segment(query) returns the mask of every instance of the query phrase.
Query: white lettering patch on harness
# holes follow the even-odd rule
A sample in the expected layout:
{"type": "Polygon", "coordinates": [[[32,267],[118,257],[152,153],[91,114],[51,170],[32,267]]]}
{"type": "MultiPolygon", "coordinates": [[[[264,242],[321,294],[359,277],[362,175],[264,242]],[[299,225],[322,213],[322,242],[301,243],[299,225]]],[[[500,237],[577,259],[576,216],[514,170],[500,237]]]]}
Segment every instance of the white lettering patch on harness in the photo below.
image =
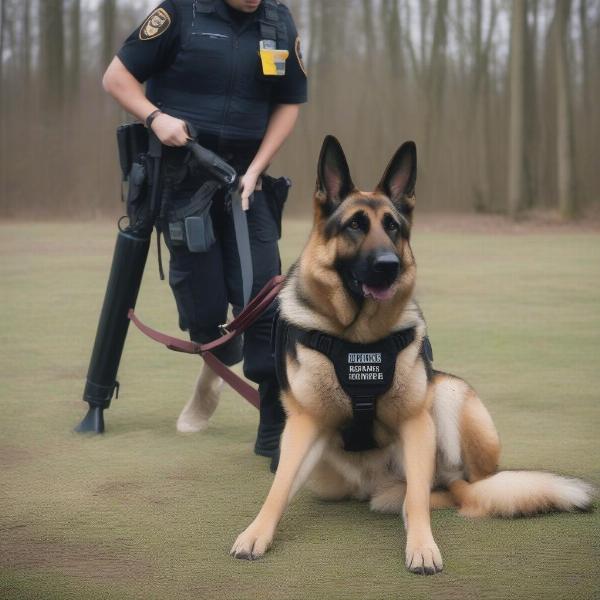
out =
{"type": "Polygon", "coordinates": [[[348,353],[348,364],[359,363],[382,363],[381,353],[348,353]]]}
{"type": "Polygon", "coordinates": [[[353,382],[366,381],[383,381],[383,373],[381,370],[382,357],[381,353],[348,353],[348,366],[349,364],[348,380],[353,382]]]}

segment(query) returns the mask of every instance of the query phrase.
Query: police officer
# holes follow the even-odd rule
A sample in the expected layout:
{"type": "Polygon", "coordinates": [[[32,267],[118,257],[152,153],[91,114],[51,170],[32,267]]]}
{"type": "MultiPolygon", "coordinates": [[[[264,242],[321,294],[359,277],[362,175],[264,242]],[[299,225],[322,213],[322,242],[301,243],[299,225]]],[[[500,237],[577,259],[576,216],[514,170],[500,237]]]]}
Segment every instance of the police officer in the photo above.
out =
{"type": "MultiPolygon", "coordinates": [[[[231,163],[241,175],[242,204],[247,216],[254,278],[252,296],[272,277],[281,271],[277,243],[282,200],[262,175],[296,123],[300,105],[307,100],[307,83],[296,28],[289,10],[277,0],[167,0],[161,3],[126,41],[104,74],[103,87],[120,105],[151,128],[164,145],[162,177],[164,203],[162,227],[170,254],[169,282],[177,303],[180,325],[195,342],[206,342],[219,337],[219,325],[225,323],[229,303],[237,313],[243,305],[242,275],[232,216],[223,194],[214,196],[209,217],[214,243],[202,252],[192,252],[169,235],[169,214],[184,214],[195,192],[207,181],[207,174],[193,164],[184,146],[190,137],[186,122],[191,123],[198,134],[198,141],[231,163]]],[[[245,333],[243,344],[244,374],[259,385],[261,408],[255,453],[277,459],[279,440],[284,421],[270,345],[270,335],[273,307],[245,333]]],[[[221,379],[205,363],[194,392],[177,420],[177,430],[187,432],[203,430],[217,404],[221,379]]],[[[241,361],[242,350],[237,342],[221,347],[215,354],[228,365],[241,361]]]]}

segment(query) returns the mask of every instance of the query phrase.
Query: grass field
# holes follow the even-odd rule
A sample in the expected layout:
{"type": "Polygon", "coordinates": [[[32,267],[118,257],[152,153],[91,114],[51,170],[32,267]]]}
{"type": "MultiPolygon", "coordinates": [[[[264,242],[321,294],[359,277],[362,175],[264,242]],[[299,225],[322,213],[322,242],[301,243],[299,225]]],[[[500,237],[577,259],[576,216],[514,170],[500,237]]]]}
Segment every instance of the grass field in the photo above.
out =
{"type": "MultiPolygon", "coordinates": [[[[448,510],[433,513],[433,529],[444,558],[445,572],[427,579],[409,574],[403,566],[404,533],[399,517],[373,514],[361,503],[322,503],[303,491],[283,519],[273,549],[263,560],[252,563],[232,559],[227,555],[234,538],[257,513],[272,478],[266,460],[251,453],[258,413],[227,389],[209,430],[202,434],[177,435],[174,422],[191,389],[200,359],[171,353],[131,329],[120,371],[121,394],[106,414],[107,435],[86,437],[71,432],[85,411],[81,395],[111,257],[116,228],[111,224],[0,224],[0,266],[2,319],[0,323],[0,599],[255,599],[522,598],[599,598],[600,512],[510,520],[467,520],[448,510]]],[[[413,238],[419,269],[418,296],[428,320],[437,367],[461,374],[477,388],[492,413],[503,441],[502,468],[536,468],[580,476],[600,486],[600,235],[578,232],[492,235],[420,231],[418,222],[413,238]]],[[[177,333],[175,309],[167,284],[158,280],[153,247],[137,309],[142,319],[163,330],[177,333]]],[[[295,222],[285,226],[284,262],[287,266],[300,251],[308,224],[295,222]]]]}

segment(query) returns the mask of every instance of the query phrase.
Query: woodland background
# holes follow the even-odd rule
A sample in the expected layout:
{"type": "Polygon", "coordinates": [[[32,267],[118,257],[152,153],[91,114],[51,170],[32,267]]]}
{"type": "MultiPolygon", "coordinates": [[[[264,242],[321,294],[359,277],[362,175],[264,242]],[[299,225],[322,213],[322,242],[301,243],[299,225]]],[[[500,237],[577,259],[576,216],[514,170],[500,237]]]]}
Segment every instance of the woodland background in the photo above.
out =
{"type": "MultiPolygon", "coordinates": [[[[416,140],[419,150],[419,209],[505,213],[516,218],[533,209],[556,212],[566,219],[592,213],[600,204],[600,101],[600,0],[287,0],[299,27],[310,83],[310,99],[295,133],[281,153],[271,171],[291,176],[295,183],[288,213],[307,214],[313,187],[316,157],[324,134],[333,133],[343,142],[358,187],[372,189],[395,148],[408,138],[416,140]]],[[[101,89],[101,74],[128,33],[138,25],[156,2],[152,0],[0,0],[0,218],[83,218],[118,214],[122,210],[114,131],[117,124],[128,118],[101,89]]]]}

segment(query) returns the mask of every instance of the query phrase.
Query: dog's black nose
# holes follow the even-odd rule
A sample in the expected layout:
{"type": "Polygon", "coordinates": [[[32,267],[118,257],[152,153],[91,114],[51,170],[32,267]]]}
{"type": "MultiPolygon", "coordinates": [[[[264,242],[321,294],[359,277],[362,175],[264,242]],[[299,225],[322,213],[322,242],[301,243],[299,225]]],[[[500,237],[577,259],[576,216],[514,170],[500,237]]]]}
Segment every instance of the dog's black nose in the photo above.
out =
{"type": "Polygon", "coordinates": [[[398,273],[400,262],[399,257],[395,254],[391,252],[385,252],[375,256],[372,265],[373,272],[379,277],[391,283],[396,277],[398,273]]]}

